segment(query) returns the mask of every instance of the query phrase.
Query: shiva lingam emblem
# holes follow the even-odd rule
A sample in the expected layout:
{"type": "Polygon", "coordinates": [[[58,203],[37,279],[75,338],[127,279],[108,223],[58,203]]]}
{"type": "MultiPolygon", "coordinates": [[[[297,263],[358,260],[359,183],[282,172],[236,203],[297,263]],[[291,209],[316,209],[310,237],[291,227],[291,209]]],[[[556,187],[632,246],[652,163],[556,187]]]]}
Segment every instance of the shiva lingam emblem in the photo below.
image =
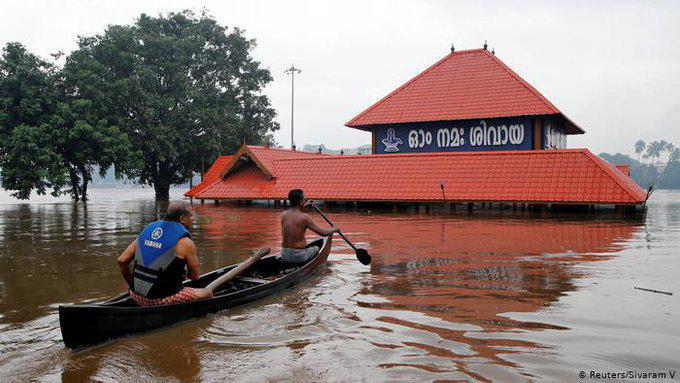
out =
{"type": "Polygon", "coordinates": [[[384,152],[398,152],[399,150],[398,145],[403,144],[402,140],[400,138],[396,137],[395,132],[393,128],[389,128],[387,131],[387,137],[381,140],[385,147],[384,152]]]}

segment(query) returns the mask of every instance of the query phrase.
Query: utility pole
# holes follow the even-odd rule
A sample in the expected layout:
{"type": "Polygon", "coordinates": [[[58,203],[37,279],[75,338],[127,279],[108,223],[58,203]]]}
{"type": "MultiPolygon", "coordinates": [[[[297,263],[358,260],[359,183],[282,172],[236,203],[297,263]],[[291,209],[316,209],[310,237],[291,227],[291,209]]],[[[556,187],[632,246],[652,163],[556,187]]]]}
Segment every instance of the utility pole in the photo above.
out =
{"type": "Polygon", "coordinates": [[[301,73],[300,69],[293,66],[285,70],[285,73],[291,75],[291,82],[292,86],[291,91],[291,149],[294,150],[296,149],[294,141],[294,79],[296,73],[301,73]]]}

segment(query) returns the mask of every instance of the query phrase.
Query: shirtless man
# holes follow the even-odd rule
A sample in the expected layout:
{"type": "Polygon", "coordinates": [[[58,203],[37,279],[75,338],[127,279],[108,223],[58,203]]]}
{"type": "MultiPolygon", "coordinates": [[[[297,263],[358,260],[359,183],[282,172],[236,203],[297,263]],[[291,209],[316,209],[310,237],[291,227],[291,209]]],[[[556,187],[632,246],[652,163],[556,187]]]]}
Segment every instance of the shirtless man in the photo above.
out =
{"type": "Polygon", "coordinates": [[[315,255],[320,249],[315,246],[306,249],[307,243],[305,237],[306,230],[309,229],[322,236],[327,236],[340,230],[335,226],[326,230],[317,226],[313,221],[309,215],[304,212],[309,203],[305,197],[303,191],[299,189],[294,189],[289,192],[288,197],[290,203],[291,209],[283,213],[281,218],[282,236],[283,240],[282,245],[281,259],[286,262],[293,263],[304,263],[315,255]]]}

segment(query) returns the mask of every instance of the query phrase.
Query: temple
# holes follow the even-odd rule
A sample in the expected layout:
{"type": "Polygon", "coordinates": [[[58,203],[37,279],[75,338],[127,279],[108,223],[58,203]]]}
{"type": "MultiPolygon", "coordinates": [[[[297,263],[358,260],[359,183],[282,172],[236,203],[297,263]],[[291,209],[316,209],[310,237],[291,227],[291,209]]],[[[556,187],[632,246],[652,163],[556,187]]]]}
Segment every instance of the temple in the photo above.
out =
{"type": "Polygon", "coordinates": [[[584,149],[567,149],[568,135],[585,133],[583,129],[565,115],[534,88],[484,48],[451,53],[349,121],[347,127],[371,132],[372,155],[339,156],[244,145],[234,155],[219,157],[199,184],[184,195],[201,200],[268,201],[276,203],[285,200],[289,189],[302,188],[310,198],[332,202],[399,203],[425,203],[466,204],[469,209],[476,203],[497,203],[523,207],[574,206],[589,207],[611,205],[628,209],[645,204],[647,194],[630,178],[627,168],[614,166],[584,149]]]}

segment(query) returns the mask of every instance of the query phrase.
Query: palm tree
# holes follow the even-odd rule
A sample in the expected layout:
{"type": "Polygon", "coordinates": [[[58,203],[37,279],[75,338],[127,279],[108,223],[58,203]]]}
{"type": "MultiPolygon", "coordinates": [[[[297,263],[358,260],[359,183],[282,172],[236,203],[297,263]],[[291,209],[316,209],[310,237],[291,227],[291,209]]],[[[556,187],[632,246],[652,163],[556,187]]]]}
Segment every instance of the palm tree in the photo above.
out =
{"type": "Polygon", "coordinates": [[[644,151],[646,147],[646,145],[645,141],[641,140],[638,140],[634,146],[636,155],[637,153],[637,157],[638,163],[640,160],[640,156],[644,151]]]}
{"type": "Polygon", "coordinates": [[[676,162],[680,162],[680,148],[672,148],[674,149],[670,152],[669,159],[669,163],[676,162]]]}
{"type": "Polygon", "coordinates": [[[660,144],[662,143],[658,141],[653,141],[647,145],[646,155],[653,160],[655,160],[656,158],[655,164],[658,164],[658,159],[661,155],[664,149],[664,145],[660,144]]]}
{"type": "Polygon", "coordinates": [[[667,150],[667,148],[668,142],[664,140],[660,140],[659,142],[660,150],[659,157],[661,157],[667,150]]]}
{"type": "Polygon", "coordinates": [[[665,145],[664,149],[667,154],[669,155],[669,160],[671,153],[675,150],[675,146],[673,143],[669,142],[668,141],[665,145]]]}

